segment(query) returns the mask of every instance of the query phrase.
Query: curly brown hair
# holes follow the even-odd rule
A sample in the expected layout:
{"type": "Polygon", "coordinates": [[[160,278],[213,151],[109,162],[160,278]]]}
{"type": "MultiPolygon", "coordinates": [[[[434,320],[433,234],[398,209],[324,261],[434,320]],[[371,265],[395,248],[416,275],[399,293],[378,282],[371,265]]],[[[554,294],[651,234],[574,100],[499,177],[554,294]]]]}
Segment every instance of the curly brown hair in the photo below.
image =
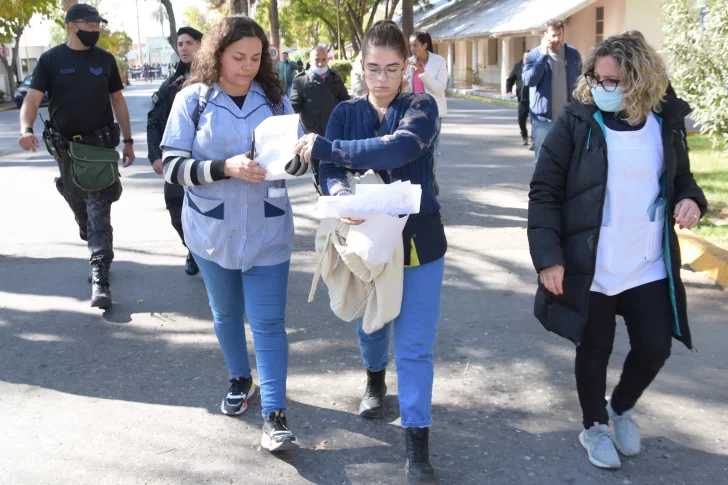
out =
{"type": "Polygon", "coordinates": [[[281,103],[284,92],[283,86],[273,65],[269,47],[269,42],[263,29],[254,21],[247,17],[228,17],[215,24],[203,38],[201,47],[197,53],[191,67],[191,77],[184,85],[201,83],[210,87],[220,79],[220,58],[227,47],[245,37],[257,37],[262,42],[262,51],[260,67],[255,79],[262,87],[268,99],[272,104],[277,105],[281,103]]]}

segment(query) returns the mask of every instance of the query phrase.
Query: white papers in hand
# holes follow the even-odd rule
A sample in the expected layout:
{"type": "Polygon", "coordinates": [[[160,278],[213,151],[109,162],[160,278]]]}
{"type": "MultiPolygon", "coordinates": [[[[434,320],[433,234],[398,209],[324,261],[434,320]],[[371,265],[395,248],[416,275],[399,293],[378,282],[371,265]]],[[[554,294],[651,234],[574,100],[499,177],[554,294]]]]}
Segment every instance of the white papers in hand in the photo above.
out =
{"type": "Polygon", "coordinates": [[[286,165],[294,156],[294,149],[299,137],[299,114],[272,116],[265,119],[255,130],[255,149],[258,154],[253,157],[261,166],[267,170],[265,180],[271,180],[293,179],[298,178],[287,173],[285,169],[286,165]]]}
{"type": "Polygon", "coordinates": [[[385,264],[391,261],[398,244],[402,243],[402,232],[409,216],[401,217],[378,213],[368,215],[365,222],[360,225],[350,227],[346,239],[347,247],[365,261],[371,264],[385,264]]]}
{"type": "Polygon", "coordinates": [[[356,186],[356,194],[347,196],[325,196],[319,197],[316,215],[320,218],[340,218],[369,219],[373,214],[406,215],[419,213],[422,191],[420,186],[406,182],[398,181],[391,184],[360,184],[356,186]]]}

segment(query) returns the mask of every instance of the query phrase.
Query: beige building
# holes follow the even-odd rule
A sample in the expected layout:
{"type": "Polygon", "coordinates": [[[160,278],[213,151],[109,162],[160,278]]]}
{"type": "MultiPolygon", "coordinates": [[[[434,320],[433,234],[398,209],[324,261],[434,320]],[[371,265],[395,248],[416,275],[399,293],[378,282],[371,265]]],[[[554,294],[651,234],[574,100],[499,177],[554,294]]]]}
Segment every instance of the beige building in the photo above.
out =
{"type": "Polygon", "coordinates": [[[539,46],[544,23],[549,19],[560,18],[566,22],[566,42],[576,48],[583,57],[602,39],[626,30],[635,29],[641,31],[652,45],[659,49],[662,36],[661,30],[663,23],[660,0],[463,0],[457,1],[439,0],[428,10],[417,14],[415,20],[415,30],[426,30],[433,38],[435,52],[447,58],[451,88],[471,88],[473,68],[477,69],[483,84],[490,90],[505,92],[506,80],[513,66],[522,59],[523,53],[539,46]]]}

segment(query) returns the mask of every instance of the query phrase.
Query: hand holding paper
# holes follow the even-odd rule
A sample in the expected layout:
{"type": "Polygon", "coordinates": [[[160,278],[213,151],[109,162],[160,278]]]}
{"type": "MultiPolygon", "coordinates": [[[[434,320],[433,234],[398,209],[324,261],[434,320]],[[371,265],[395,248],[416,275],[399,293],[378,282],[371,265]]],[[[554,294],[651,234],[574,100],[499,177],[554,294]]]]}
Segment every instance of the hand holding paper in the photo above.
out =
{"type": "Polygon", "coordinates": [[[295,146],[299,139],[299,114],[291,115],[272,116],[266,119],[254,130],[255,150],[257,154],[255,159],[266,171],[265,180],[279,180],[294,179],[306,170],[296,170],[297,175],[289,174],[286,170],[286,166],[291,162],[295,155],[295,146]]]}

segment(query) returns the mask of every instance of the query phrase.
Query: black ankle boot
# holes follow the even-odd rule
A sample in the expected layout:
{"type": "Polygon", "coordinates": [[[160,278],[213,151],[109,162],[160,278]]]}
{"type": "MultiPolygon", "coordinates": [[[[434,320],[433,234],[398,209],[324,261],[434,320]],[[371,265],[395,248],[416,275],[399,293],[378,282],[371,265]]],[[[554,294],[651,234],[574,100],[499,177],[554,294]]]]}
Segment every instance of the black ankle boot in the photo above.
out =
{"type": "Polygon", "coordinates": [[[99,261],[95,261],[91,263],[92,267],[91,269],[92,289],[91,306],[98,308],[107,309],[111,307],[112,302],[110,293],[109,272],[109,265],[99,261]]]}
{"type": "Polygon", "coordinates": [[[406,450],[407,460],[405,468],[408,485],[436,485],[437,481],[435,477],[434,471],[429,459],[429,428],[406,428],[406,450]]]}
{"type": "Polygon", "coordinates": [[[378,372],[372,372],[367,370],[367,385],[365,393],[360,405],[359,415],[366,418],[379,418],[383,414],[384,406],[384,398],[387,392],[387,387],[385,381],[386,369],[378,372]]]}
{"type": "Polygon", "coordinates": [[[199,269],[194,258],[189,251],[186,260],[185,267],[185,271],[187,275],[193,276],[199,273],[199,269]]]}

